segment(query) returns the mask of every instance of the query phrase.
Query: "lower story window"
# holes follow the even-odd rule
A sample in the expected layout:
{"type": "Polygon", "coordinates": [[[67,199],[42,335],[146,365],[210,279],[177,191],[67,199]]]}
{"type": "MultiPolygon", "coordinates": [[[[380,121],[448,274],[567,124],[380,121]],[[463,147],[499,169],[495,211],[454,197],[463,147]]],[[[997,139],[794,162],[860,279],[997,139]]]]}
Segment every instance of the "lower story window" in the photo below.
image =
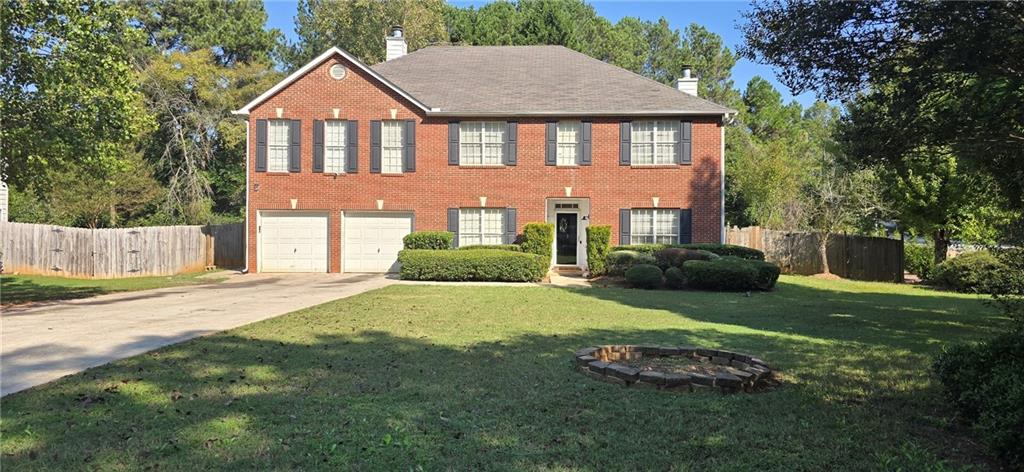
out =
{"type": "Polygon", "coordinates": [[[632,209],[630,223],[630,244],[672,244],[678,242],[679,217],[678,210],[672,209],[632,209]]]}
{"type": "Polygon", "coordinates": [[[505,231],[505,210],[498,208],[464,208],[459,210],[459,246],[502,244],[505,231]]]}

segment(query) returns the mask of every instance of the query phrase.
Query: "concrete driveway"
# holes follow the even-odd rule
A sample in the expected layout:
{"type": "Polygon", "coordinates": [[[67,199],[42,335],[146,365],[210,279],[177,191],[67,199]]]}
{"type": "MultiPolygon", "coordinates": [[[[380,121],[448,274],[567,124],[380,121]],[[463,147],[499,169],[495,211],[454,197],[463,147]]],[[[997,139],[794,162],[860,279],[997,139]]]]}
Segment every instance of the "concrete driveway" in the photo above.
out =
{"type": "Polygon", "coordinates": [[[0,395],[6,395],[96,366],[149,351],[163,346],[284,314],[292,311],[389,285],[396,281],[377,274],[233,274],[224,283],[122,293],[24,308],[5,308],[0,316],[0,395]]]}

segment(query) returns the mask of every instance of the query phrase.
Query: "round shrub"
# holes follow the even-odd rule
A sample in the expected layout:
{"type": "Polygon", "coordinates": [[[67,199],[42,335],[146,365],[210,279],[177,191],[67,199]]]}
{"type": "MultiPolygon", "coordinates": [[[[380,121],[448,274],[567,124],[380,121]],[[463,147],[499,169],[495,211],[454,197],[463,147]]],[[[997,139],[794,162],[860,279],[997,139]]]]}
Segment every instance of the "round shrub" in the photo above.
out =
{"type": "Polygon", "coordinates": [[[906,271],[918,276],[923,280],[929,279],[934,268],[934,251],[932,247],[927,245],[911,244],[904,244],[904,264],[906,271]]]}
{"type": "Polygon", "coordinates": [[[1001,262],[993,255],[986,251],[978,251],[963,254],[943,262],[935,267],[932,272],[932,277],[928,280],[934,285],[952,290],[964,292],[974,292],[983,290],[983,285],[989,280],[997,276],[1002,270],[1007,270],[1007,266],[1001,262]]]}
{"type": "Polygon", "coordinates": [[[661,269],[666,270],[671,267],[678,267],[688,260],[711,260],[713,254],[706,251],[674,247],[668,247],[658,251],[653,254],[657,264],[661,269]]]}
{"type": "Polygon", "coordinates": [[[662,283],[662,271],[658,266],[651,264],[639,264],[632,267],[625,272],[625,279],[634,287],[646,289],[653,289],[659,287],[662,283]]]}
{"type": "Polygon", "coordinates": [[[744,263],[751,265],[757,272],[757,277],[755,282],[758,289],[766,291],[772,289],[776,284],[781,273],[781,267],[769,262],[756,260],[749,260],[743,259],[744,263]]]}
{"type": "Polygon", "coordinates": [[[724,257],[708,261],[697,260],[684,262],[681,268],[687,286],[698,289],[728,291],[741,291],[758,289],[759,272],[757,267],[750,261],[732,257],[724,257]]]}
{"type": "Polygon", "coordinates": [[[632,267],[639,264],[656,264],[655,258],[649,254],[645,254],[634,251],[625,250],[623,251],[614,251],[608,254],[606,258],[606,270],[609,275],[622,276],[632,267]]]}
{"type": "Polygon", "coordinates": [[[432,249],[439,250],[452,248],[453,233],[445,231],[415,231],[410,233],[403,238],[403,245],[405,249],[432,249]]]}
{"type": "Polygon", "coordinates": [[[664,272],[665,282],[666,286],[673,289],[682,289],[685,285],[685,277],[681,268],[677,267],[670,267],[664,272]]]}

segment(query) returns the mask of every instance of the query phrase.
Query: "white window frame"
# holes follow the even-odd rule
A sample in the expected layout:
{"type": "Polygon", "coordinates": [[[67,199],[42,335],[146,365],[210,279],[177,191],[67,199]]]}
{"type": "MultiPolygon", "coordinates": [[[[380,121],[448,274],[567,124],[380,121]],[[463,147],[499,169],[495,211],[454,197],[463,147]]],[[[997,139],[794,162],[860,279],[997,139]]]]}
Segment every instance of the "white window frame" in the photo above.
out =
{"type": "Polygon", "coordinates": [[[344,173],[346,165],[346,157],[348,138],[347,127],[348,123],[343,120],[324,120],[324,143],[323,141],[324,172],[339,174],[344,173]],[[333,134],[331,128],[337,128],[333,134]]]}
{"type": "Polygon", "coordinates": [[[556,166],[578,166],[582,155],[582,122],[578,121],[559,121],[556,126],[556,166]],[[572,152],[570,156],[570,149],[572,152]]]}
{"type": "Polygon", "coordinates": [[[291,125],[290,120],[268,120],[267,131],[267,172],[288,172],[290,145],[290,131],[291,125]]]}
{"type": "Polygon", "coordinates": [[[675,209],[635,208],[630,210],[630,239],[629,244],[676,244],[679,240],[680,211],[675,209]],[[659,216],[668,216],[668,220],[672,223],[669,231],[665,231],[663,226],[659,226],[659,216]],[[640,224],[640,216],[650,214],[650,227],[640,224]]]}
{"type": "Polygon", "coordinates": [[[647,120],[634,122],[631,128],[631,165],[644,166],[650,166],[673,165],[678,164],[677,157],[679,142],[680,125],[678,121],[664,120],[647,120]],[[641,150],[645,150],[650,153],[651,158],[650,162],[644,162],[640,160],[641,150]],[[662,139],[661,133],[669,132],[676,139],[662,139]],[[640,129],[650,126],[651,129],[640,129]]]}
{"type": "Polygon", "coordinates": [[[404,168],[403,163],[405,140],[405,122],[400,120],[384,120],[381,124],[381,173],[388,174],[402,174],[404,168]],[[388,137],[394,138],[397,134],[397,141],[388,137]]]}
{"type": "Polygon", "coordinates": [[[508,139],[507,132],[507,124],[503,122],[488,121],[459,122],[459,166],[502,166],[505,162],[506,143],[508,139]],[[475,147],[479,154],[479,162],[469,162],[465,151],[475,147]],[[466,139],[475,132],[480,137],[479,141],[466,139]],[[499,137],[497,140],[493,139],[496,132],[499,137]]]}
{"type": "Polygon", "coordinates": [[[504,208],[459,208],[459,225],[458,242],[460,247],[478,245],[503,244],[506,230],[506,220],[505,216],[506,212],[504,208]],[[499,218],[499,226],[496,231],[488,231],[487,220],[486,215],[492,215],[497,214],[499,218]],[[475,219],[475,231],[467,230],[465,226],[468,223],[474,222],[475,219]]]}

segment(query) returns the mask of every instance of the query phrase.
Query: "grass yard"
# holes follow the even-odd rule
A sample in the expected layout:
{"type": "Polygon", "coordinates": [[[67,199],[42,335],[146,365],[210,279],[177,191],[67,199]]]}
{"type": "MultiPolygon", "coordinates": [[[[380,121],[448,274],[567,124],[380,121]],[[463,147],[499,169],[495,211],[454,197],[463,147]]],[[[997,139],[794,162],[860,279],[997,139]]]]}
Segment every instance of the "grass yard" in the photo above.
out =
{"type": "Polygon", "coordinates": [[[212,277],[203,277],[211,272],[196,272],[169,276],[138,277],[113,279],[84,279],[31,275],[0,275],[0,303],[8,305],[32,302],[83,298],[117,292],[144,290],[176,286],[218,282],[223,279],[212,277]]]}
{"type": "Polygon", "coordinates": [[[975,297],[906,286],[783,277],[775,292],[750,294],[629,290],[396,285],[111,364],[4,398],[1,428],[4,470],[273,469],[398,470],[986,470],[994,465],[956,425],[929,370],[931,357],[947,342],[977,340],[992,335],[1007,323],[975,297]],[[671,343],[718,347],[758,354],[783,372],[784,386],[761,394],[669,393],[625,388],[592,380],[570,369],[571,353],[584,346],[607,343],[671,343]]]}

